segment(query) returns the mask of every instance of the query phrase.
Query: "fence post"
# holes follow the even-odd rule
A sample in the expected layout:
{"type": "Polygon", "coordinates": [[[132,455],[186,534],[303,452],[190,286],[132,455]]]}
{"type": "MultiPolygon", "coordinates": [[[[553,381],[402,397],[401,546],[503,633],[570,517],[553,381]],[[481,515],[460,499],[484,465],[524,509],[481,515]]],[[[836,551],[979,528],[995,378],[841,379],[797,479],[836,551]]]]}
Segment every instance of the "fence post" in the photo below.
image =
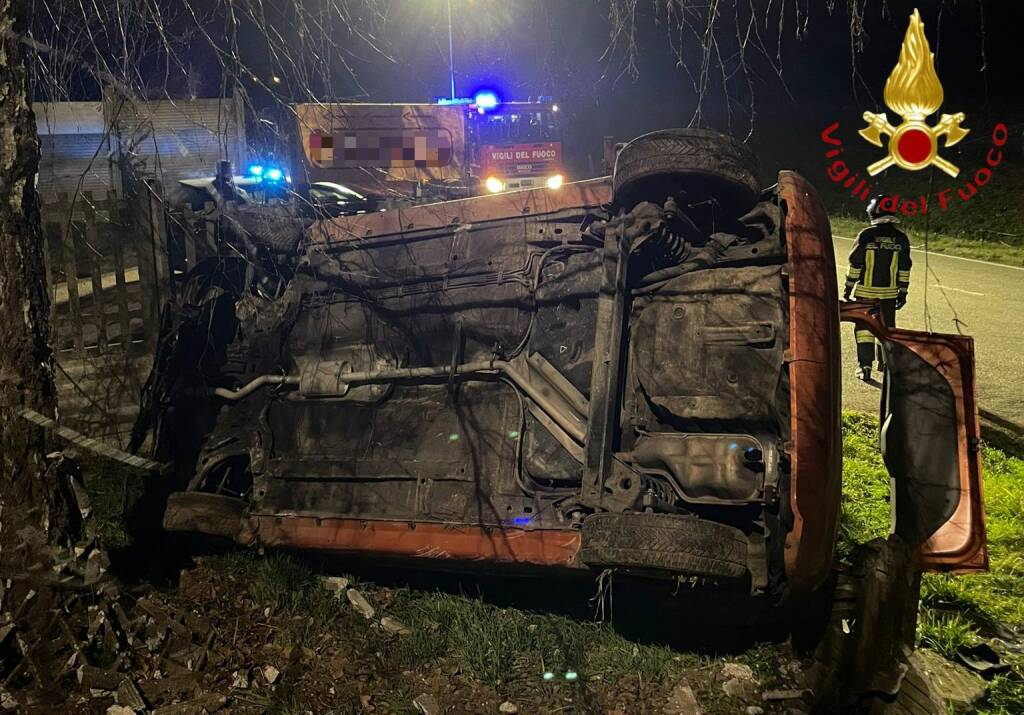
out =
{"type": "Polygon", "coordinates": [[[89,192],[85,192],[85,209],[84,238],[87,250],[86,254],[89,258],[92,293],[91,300],[92,309],[91,314],[96,325],[97,335],[97,349],[101,354],[107,350],[107,336],[106,313],[102,282],[103,262],[103,252],[100,241],[100,231],[99,227],[100,217],[97,213],[93,195],[89,192]]]}
{"type": "MultiPolygon", "coordinates": [[[[81,309],[78,287],[78,269],[76,231],[73,216],[67,215],[63,222],[65,229],[62,242],[63,254],[65,269],[65,284],[68,295],[68,328],[73,337],[75,350],[81,353],[84,349],[84,339],[81,309]]],[[[60,204],[66,209],[60,213],[70,213],[73,209],[67,193],[59,193],[60,204]]]]}
{"type": "MultiPolygon", "coordinates": [[[[111,232],[110,240],[113,262],[116,300],[118,308],[120,343],[123,350],[127,352],[130,341],[130,323],[124,247],[125,236],[129,234],[125,229],[117,232],[111,232]]],[[[111,223],[127,227],[122,205],[114,191],[107,191],[107,202],[111,223]]]]}
{"type": "Polygon", "coordinates": [[[164,203],[160,181],[150,180],[145,182],[149,201],[150,224],[152,228],[152,234],[154,253],[155,276],[157,283],[158,297],[161,299],[169,294],[170,273],[169,264],[169,254],[167,236],[164,203]]]}
{"type": "Polygon", "coordinates": [[[168,261],[163,207],[160,198],[160,184],[156,181],[145,179],[136,184],[134,211],[137,218],[135,236],[137,253],[139,260],[139,278],[143,308],[144,330],[149,348],[154,347],[158,336],[162,301],[168,295],[167,286],[168,261]]]}

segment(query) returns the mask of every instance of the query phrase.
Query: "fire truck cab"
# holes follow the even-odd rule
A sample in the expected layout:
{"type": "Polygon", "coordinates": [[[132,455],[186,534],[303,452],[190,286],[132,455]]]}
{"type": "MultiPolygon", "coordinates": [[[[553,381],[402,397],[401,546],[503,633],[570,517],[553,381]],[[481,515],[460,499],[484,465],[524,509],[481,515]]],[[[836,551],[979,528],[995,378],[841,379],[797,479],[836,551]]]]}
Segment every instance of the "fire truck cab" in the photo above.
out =
{"type": "Polygon", "coordinates": [[[540,97],[526,101],[501,102],[493,93],[481,92],[476,95],[467,118],[468,144],[472,153],[471,164],[473,173],[479,182],[479,193],[497,193],[505,191],[546,187],[556,189],[566,180],[563,167],[558,105],[549,97],[540,97]]]}

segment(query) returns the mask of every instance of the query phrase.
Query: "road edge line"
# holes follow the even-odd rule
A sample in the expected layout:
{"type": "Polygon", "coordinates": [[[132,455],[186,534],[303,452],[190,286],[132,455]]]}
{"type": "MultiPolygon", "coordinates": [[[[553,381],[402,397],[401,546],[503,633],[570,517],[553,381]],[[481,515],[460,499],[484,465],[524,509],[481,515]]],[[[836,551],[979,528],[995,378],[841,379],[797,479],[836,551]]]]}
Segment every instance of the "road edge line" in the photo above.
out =
{"type": "MultiPolygon", "coordinates": [[[[1016,270],[1020,271],[1024,271],[1024,267],[964,257],[933,251],[927,251],[932,256],[936,256],[986,265],[1016,270]]],[[[833,238],[850,241],[857,241],[855,238],[833,234],[833,238]]],[[[911,247],[911,250],[924,253],[924,249],[911,247]]]]}

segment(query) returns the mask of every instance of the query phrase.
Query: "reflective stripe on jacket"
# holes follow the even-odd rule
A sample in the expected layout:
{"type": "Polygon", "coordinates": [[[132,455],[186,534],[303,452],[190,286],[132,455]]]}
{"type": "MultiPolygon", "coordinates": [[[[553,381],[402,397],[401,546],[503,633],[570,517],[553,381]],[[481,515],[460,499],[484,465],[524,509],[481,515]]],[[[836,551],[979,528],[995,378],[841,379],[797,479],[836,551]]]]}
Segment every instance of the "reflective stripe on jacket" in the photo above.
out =
{"type": "Polygon", "coordinates": [[[853,297],[867,299],[889,299],[896,298],[900,290],[908,290],[912,263],[909,239],[893,222],[878,222],[858,233],[856,245],[850,255],[846,283],[853,286],[853,297]]]}

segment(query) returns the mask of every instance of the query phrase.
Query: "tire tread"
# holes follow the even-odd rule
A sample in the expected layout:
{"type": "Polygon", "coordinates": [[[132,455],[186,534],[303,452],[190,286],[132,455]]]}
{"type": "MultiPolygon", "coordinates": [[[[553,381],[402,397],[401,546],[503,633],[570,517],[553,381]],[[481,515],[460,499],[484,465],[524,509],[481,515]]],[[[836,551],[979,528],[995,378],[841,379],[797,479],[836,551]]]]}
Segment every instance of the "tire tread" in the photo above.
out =
{"type": "Polygon", "coordinates": [[[696,199],[716,198],[728,211],[742,213],[754,205],[760,189],[755,159],[747,147],[735,139],[709,130],[691,129],[673,129],[659,131],[640,136],[627,144],[617,155],[613,179],[613,189],[616,202],[627,208],[644,199],[658,200],[662,197],[647,197],[652,187],[663,181],[676,181],[683,184],[696,199]]]}
{"type": "Polygon", "coordinates": [[[742,531],[730,526],[696,518],[665,514],[629,513],[599,513],[584,519],[580,559],[589,565],[651,568],[709,577],[739,578],[747,573],[747,540],[742,531]]]}

